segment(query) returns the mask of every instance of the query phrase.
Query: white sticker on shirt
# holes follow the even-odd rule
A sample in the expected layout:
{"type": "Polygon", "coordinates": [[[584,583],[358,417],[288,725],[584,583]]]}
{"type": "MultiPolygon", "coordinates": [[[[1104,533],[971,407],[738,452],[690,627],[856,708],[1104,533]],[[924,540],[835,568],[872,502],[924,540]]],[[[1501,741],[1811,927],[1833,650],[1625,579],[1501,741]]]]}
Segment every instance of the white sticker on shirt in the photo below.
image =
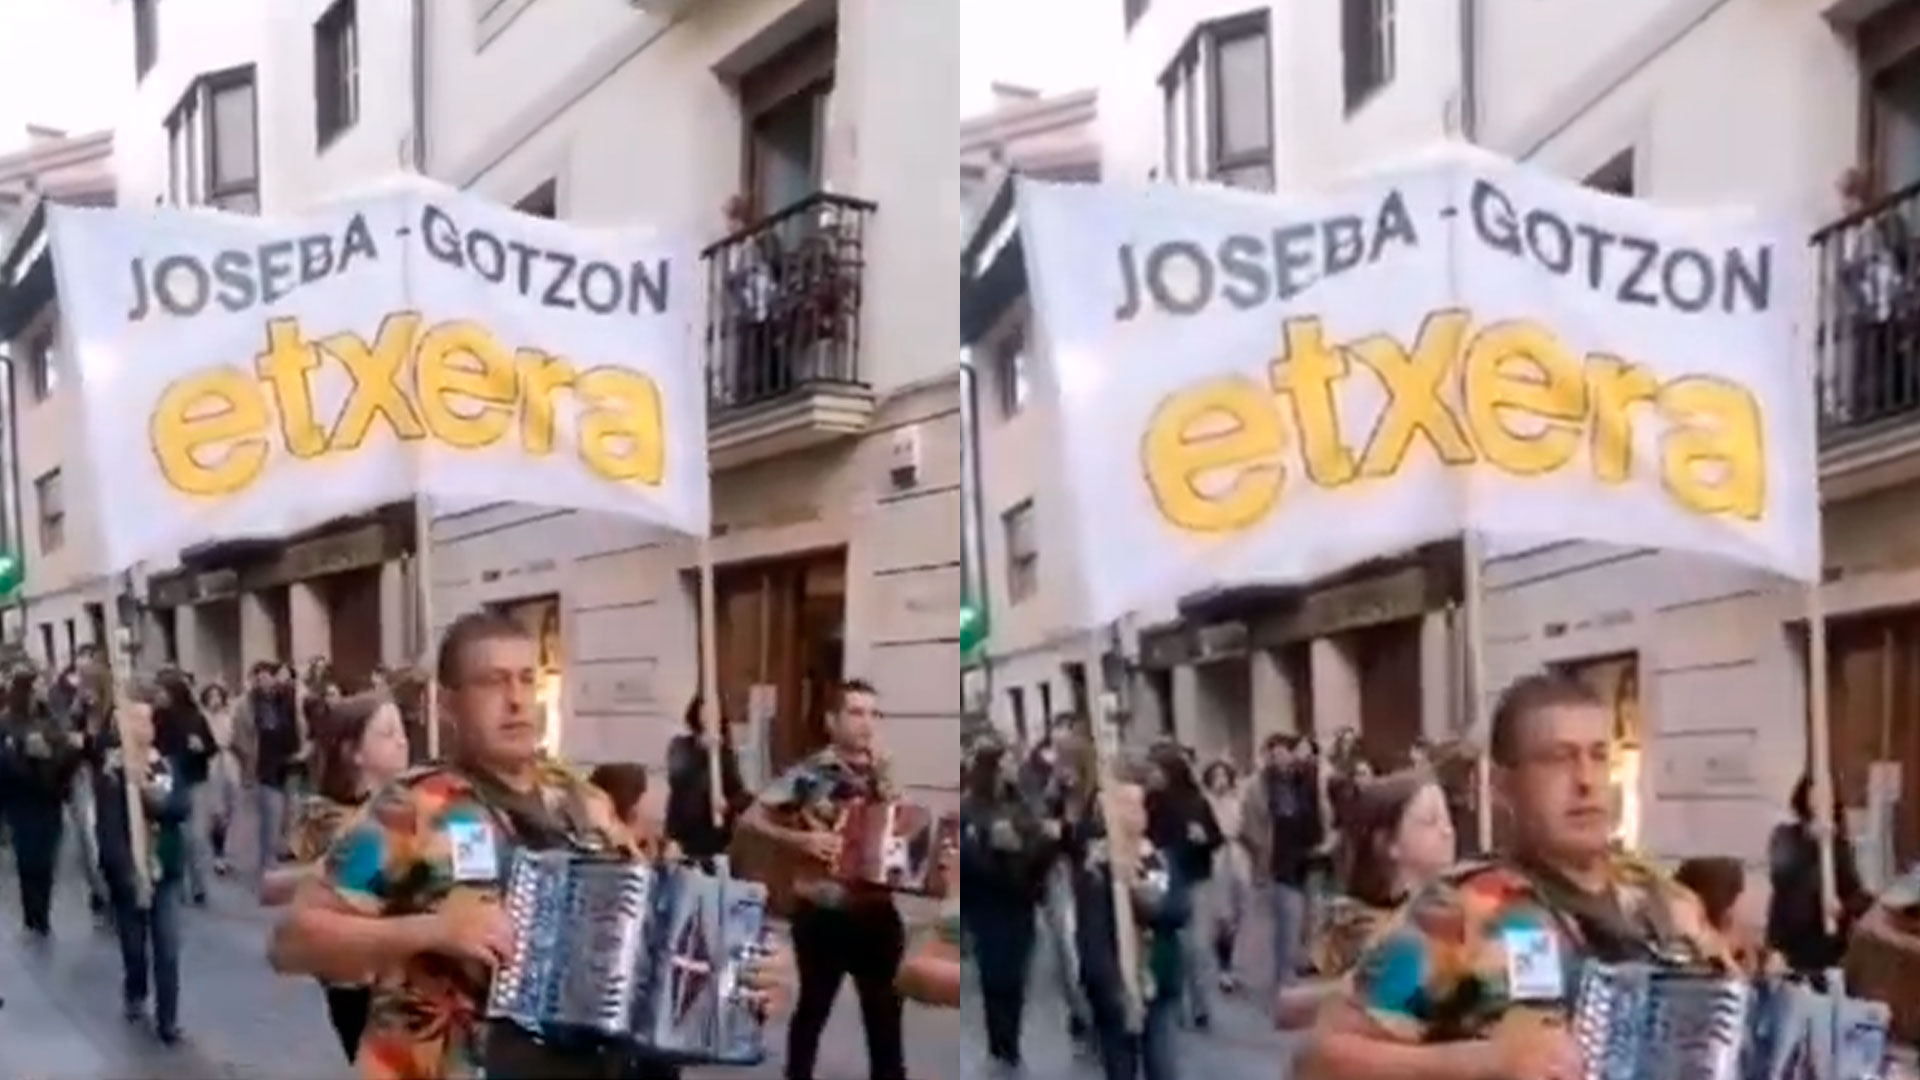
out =
{"type": "Polygon", "coordinates": [[[451,846],[453,879],[457,882],[490,882],[497,878],[499,868],[493,832],[485,822],[457,821],[447,823],[446,828],[451,846]]]}
{"type": "Polygon", "coordinates": [[[1551,931],[1542,929],[1510,929],[1503,932],[1502,939],[1506,955],[1508,991],[1510,999],[1516,1002],[1559,1001],[1564,995],[1563,971],[1558,939],[1551,931]]]}

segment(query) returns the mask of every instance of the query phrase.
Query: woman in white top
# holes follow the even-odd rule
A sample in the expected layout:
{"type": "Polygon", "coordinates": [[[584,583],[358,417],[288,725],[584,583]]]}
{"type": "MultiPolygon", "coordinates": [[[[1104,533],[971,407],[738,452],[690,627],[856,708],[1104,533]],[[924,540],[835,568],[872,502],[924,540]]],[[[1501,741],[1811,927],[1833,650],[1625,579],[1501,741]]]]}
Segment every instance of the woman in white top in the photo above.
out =
{"type": "Polygon", "coordinates": [[[226,857],[226,841],[236,808],[240,784],[239,763],[233,746],[234,714],[227,690],[219,682],[210,682],[200,692],[200,704],[218,750],[209,765],[208,781],[200,799],[207,807],[194,822],[205,830],[195,839],[213,853],[215,874],[224,876],[230,872],[230,865],[226,857]]]}
{"type": "Polygon", "coordinates": [[[1250,866],[1246,850],[1240,842],[1242,797],[1237,773],[1231,764],[1223,760],[1214,760],[1203,771],[1202,786],[1223,838],[1223,844],[1215,851],[1212,887],[1203,894],[1211,901],[1200,915],[1214,949],[1220,987],[1223,993],[1235,993],[1239,984],[1233,969],[1235,946],[1251,883],[1250,866]]]}

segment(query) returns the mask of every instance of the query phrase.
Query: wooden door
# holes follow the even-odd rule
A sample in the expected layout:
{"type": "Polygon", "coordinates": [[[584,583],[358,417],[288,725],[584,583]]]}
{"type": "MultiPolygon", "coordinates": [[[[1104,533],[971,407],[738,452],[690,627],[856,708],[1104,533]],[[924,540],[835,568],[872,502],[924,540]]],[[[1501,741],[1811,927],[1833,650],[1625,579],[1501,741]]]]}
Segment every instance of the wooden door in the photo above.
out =
{"type": "MultiPolygon", "coordinates": [[[[828,555],[724,568],[716,577],[718,672],[722,707],[731,724],[745,725],[753,686],[772,686],[775,712],[764,743],[769,773],[776,772],[822,745],[831,692],[842,673],[841,641],[844,633],[844,555],[837,552],[828,555]]],[[[735,727],[735,735],[745,735],[745,727],[735,727]]]]}
{"type": "Polygon", "coordinates": [[[1412,747],[1422,732],[1420,630],[1418,621],[1402,621],[1368,628],[1354,633],[1354,653],[1360,681],[1360,734],[1362,751],[1377,773],[1407,765],[1412,747]]]}
{"type": "Polygon", "coordinates": [[[369,684],[371,673],[380,663],[382,644],[380,571],[377,566],[333,575],[326,579],[324,594],[329,613],[329,656],[336,678],[345,690],[352,692],[369,684]]]}
{"type": "Polygon", "coordinates": [[[1861,807],[1867,804],[1870,766],[1877,761],[1899,763],[1902,786],[1895,814],[1894,856],[1897,869],[1920,858],[1920,713],[1920,612],[1909,611],[1887,616],[1834,623],[1828,631],[1829,719],[1835,789],[1844,807],[1861,807]]]}

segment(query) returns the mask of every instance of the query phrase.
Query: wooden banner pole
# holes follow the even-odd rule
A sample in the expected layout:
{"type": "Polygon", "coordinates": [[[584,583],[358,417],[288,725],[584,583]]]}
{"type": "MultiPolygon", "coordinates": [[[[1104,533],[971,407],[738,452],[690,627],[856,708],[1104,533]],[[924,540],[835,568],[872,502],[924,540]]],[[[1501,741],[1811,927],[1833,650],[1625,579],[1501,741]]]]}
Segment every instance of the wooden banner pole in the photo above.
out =
{"type": "Polygon", "coordinates": [[[1819,843],[1820,883],[1824,924],[1827,934],[1836,933],[1838,926],[1835,914],[1838,897],[1835,846],[1836,833],[1835,806],[1831,759],[1829,701],[1829,662],[1826,618],[1822,586],[1816,583],[1806,586],[1807,658],[1809,715],[1808,750],[1813,818],[1819,843]]]}
{"type": "Polygon", "coordinates": [[[723,781],[722,755],[725,742],[720,726],[725,722],[719,700],[717,662],[717,608],[714,563],[710,537],[703,537],[699,544],[699,578],[700,680],[702,735],[707,748],[712,811],[716,826],[724,827],[727,807],[723,781]]]}
{"type": "Polygon", "coordinates": [[[426,680],[425,702],[428,760],[440,761],[442,752],[441,724],[438,708],[438,679],[433,667],[434,611],[432,599],[433,579],[433,543],[431,534],[432,518],[429,501],[425,495],[417,494],[413,500],[413,522],[415,541],[414,566],[417,619],[417,655],[426,680]]]}
{"type": "Polygon", "coordinates": [[[1132,903],[1131,884],[1122,868],[1138,866],[1139,852],[1121,852],[1113,823],[1117,815],[1113,794],[1120,773],[1116,722],[1107,709],[1103,644],[1107,636],[1102,630],[1089,635],[1086,659],[1088,708],[1102,811],[1106,825],[1106,839],[1114,915],[1116,956],[1122,975],[1122,987],[1128,1030],[1137,1034],[1144,1025],[1144,999],[1140,982],[1138,931],[1132,903]]]}
{"type": "MultiPolygon", "coordinates": [[[[148,730],[149,742],[137,748],[129,737],[129,716],[133,707],[150,708],[133,701],[131,696],[132,628],[123,624],[123,617],[134,609],[127,601],[131,594],[130,582],[123,585],[121,601],[116,604],[116,625],[113,632],[110,657],[111,703],[116,733],[119,740],[129,846],[132,866],[136,905],[143,911],[151,906],[153,886],[150,859],[150,843],[143,791],[146,781],[146,752],[152,748],[152,728],[148,730]]],[[[175,777],[174,783],[184,783],[183,778],[175,777]]]]}
{"type": "Polygon", "coordinates": [[[1476,834],[1479,853],[1491,852],[1493,839],[1491,786],[1490,733],[1486,715],[1487,682],[1485,652],[1485,632],[1483,566],[1484,556],[1480,535],[1470,530],[1462,534],[1462,577],[1464,636],[1465,716],[1468,732],[1475,748],[1476,834]]]}

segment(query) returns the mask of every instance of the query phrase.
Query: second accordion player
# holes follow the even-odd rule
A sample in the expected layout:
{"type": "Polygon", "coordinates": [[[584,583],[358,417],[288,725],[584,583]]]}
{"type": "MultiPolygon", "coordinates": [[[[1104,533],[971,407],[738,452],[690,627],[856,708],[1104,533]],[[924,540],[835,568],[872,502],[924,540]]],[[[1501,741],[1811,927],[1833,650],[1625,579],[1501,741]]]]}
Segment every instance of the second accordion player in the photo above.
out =
{"type": "Polygon", "coordinates": [[[844,809],[837,830],[842,842],[840,859],[834,869],[834,876],[843,881],[864,883],[900,893],[945,896],[951,884],[943,880],[942,852],[958,841],[959,823],[952,815],[940,815],[921,805],[904,801],[853,801],[844,809]]]}
{"type": "Polygon", "coordinates": [[[1572,1025],[1585,1062],[1585,1080],[1881,1080],[1885,1063],[1887,1016],[1885,1006],[1776,979],[1729,975],[1640,963],[1589,963],[1581,970],[1572,1025]]]}
{"type": "Polygon", "coordinates": [[[753,1065],[764,1059],[763,1017],[742,986],[743,969],[764,953],[766,891],[756,883],[684,867],[624,861],[588,852],[517,850],[509,867],[504,904],[515,931],[515,951],[495,972],[487,1005],[488,1020],[511,1023],[531,1036],[587,1052],[606,1048],[639,1050],[665,1061],[690,1064],[753,1065]]]}

